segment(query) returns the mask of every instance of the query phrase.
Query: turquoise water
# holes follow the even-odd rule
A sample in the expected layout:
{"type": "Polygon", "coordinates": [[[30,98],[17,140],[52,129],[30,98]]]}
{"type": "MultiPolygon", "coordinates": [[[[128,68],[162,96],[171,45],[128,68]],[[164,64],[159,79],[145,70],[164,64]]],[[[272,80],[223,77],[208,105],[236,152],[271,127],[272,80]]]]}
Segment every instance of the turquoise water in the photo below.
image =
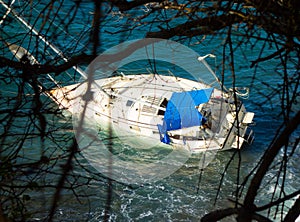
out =
{"type": "MultiPolygon", "coordinates": [[[[235,193],[238,186],[256,164],[273,138],[276,130],[284,120],[278,114],[281,110],[280,93],[271,93],[275,88],[282,83],[281,71],[276,59],[261,64],[257,67],[250,69],[251,61],[256,59],[262,48],[262,44],[258,43],[253,47],[248,47],[252,44],[244,42],[235,52],[236,85],[250,87],[250,94],[248,99],[244,101],[246,108],[250,111],[255,112],[255,124],[253,128],[257,137],[252,145],[246,145],[239,155],[233,151],[218,152],[215,158],[202,172],[199,168],[199,159],[197,155],[193,156],[175,173],[154,183],[125,185],[112,181],[113,187],[110,215],[111,221],[198,221],[206,213],[215,209],[233,206],[231,199],[235,199],[235,193]]],[[[47,174],[34,178],[35,173],[19,178],[20,182],[30,180],[49,184],[48,188],[37,190],[25,191],[31,196],[31,200],[26,205],[35,212],[33,217],[38,221],[42,220],[47,215],[55,188],[51,187],[57,183],[61,170],[61,166],[66,160],[65,153],[73,135],[71,117],[67,115],[56,115],[47,114],[49,136],[46,140],[44,150],[40,148],[40,139],[34,136],[27,138],[21,152],[23,156],[18,159],[21,163],[35,160],[39,158],[41,154],[56,157],[63,155],[44,170],[47,174]]],[[[75,193],[67,190],[63,190],[55,219],[57,221],[99,221],[103,218],[107,194],[108,181],[90,165],[83,156],[77,154],[73,165],[73,169],[68,179],[67,185],[80,184],[75,188],[75,193]]],[[[74,51],[67,51],[66,55],[74,53],[83,49],[88,52],[92,49],[86,46],[89,36],[80,33],[89,30],[93,8],[91,3],[85,2],[70,26],[66,28],[60,24],[69,12],[73,2],[65,1],[58,17],[53,24],[46,23],[43,29],[44,34],[61,49],[70,48],[74,51]]],[[[55,63],[58,59],[51,49],[40,41],[36,41],[37,37],[23,38],[28,31],[11,17],[5,28],[1,30],[1,36],[9,38],[10,42],[16,42],[26,48],[30,49],[39,60],[55,63]]],[[[126,26],[123,16],[110,14],[104,22],[101,38],[102,43],[100,51],[111,47],[127,39],[124,34],[108,34],[117,31],[126,26]]],[[[211,39],[207,38],[202,44],[197,45],[195,40],[190,43],[189,47],[201,54],[214,53],[217,57],[218,75],[222,72],[221,63],[223,40],[223,34],[211,39]]],[[[299,147],[291,160],[286,176],[287,180],[285,188],[288,193],[298,190],[300,168],[296,161],[300,158],[299,147]]],[[[6,84],[1,80],[1,109],[6,109],[9,105],[6,100],[16,94],[18,82],[6,84]]],[[[31,22],[36,23],[37,29],[42,26],[37,13],[46,5],[34,3],[34,10],[28,10],[28,5],[19,3],[19,10],[27,14],[31,22]]],[[[130,155],[136,155],[137,161],[143,161],[153,154],[135,150],[133,154],[131,149],[123,144],[118,140],[112,140],[116,152],[131,152],[130,155]]],[[[257,201],[258,205],[268,202],[275,188],[272,181],[265,189],[260,190],[257,201]]],[[[23,134],[24,125],[32,121],[25,117],[18,117],[11,132],[23,134]]],[[[69,73],[58,77],[61,82],[76,82],[79,76],[70,69],[69,73]]],[[[224,72],[226,85],[230,88],[233,80],[228,63],[224,72]]],[[[143,37],[143,29],[138,28],[128,37],[132,39],[143,37]]],[[[267,174],[267,179],[273,178],[276,174],[276,167],[267,174]]],[[[271,46],[263,52],[266,56],[275,50],[275,46],[271,46]]],[[[45,97],[43,102],[55,110],[55,105],[45,97]]],[[[20,112],[30,112],[30,103],[23,106],[20,112]]],[[[9,56],[9,52],[3,48],[1,55],[9,56]]],[[[237,35],[234,40],[237,43],[244,40],[237,35]]],[[[32,125],[29,132],[36,132],[36,126],[32,125]]],[[[7,142],[12,142],[17,139],[10,136],[7,142]]],[[[0,17],[6,11],[0,7],[0,17]]],[[[32,90],[27,86],[26,93],[31,94],[32,90]]],[[[207,60],[214,67],[214,60],[207,60]]],[[[144,13],[140,9],[137,14],[144,13]]],[[[5,152],[12,152],[8,148],[5,152]]]]}

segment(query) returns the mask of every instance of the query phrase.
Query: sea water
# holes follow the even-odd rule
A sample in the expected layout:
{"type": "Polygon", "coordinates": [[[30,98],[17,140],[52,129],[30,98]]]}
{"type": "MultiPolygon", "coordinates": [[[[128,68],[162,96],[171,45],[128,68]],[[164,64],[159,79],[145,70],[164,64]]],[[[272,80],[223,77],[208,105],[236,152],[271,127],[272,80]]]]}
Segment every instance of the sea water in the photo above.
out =
{"type": "MultiPolygon", "coordinates": [[[[255,113],[255,125],[252,127],[255,133],[255,142],[251,145],[246,145],[238,154],[234,151],[218,152],[208,166],[202,170],[199,167],[199,159],[197,155],[192,156],[174,173],[158,181],[142,184],[132,184],[128,185],[110,181],[94,169],[82,155],[77,155],[70,179],[82,185],[74,188],[75,193],[63,189],[55,217],[55,221],[101,221],[104,215],[108,196],[111,195],[111,199],[109,213],[111,221],[199,221],[202,216],[211,211],[217,209],[232,207],[237,189],[242,181],[256,165],[273,138],[282,121],[278,115],[280,111],[280,99],[278,95],[272,95],[270,89],[275,87],[282,82],[280,75],[273,74],[278,62],[273,60],[263,63],[254,69],[250,67],[252,61],[258,58],[262,46],[259,42],[253,47],[246,47],[235,52],[235,63],[236,85],[250,88],[249,98],[244,101],[247,110],[255,113]],[[108,183],[112,183],[112,193],[108,194],[108,183]],[[270,95],[269,99],[266,95],[270,95]]],[[[73,44],[87,41],[88,36],[79,34],[84,30],[88,30],[89,26],[85,27],[82,21],[91,22],[91,16],[87,15],[93,11],[93,3],[85,2],[82,6],[82,11],[77,13],[81,20],[77,17],[68,31],[75,34],[69,39],[66,34],[51,37],[58,46],[65,47],[73,44]]],[[[64,154],[64,147],[68,147],[73,133],[71,117],[67,114],[51,119],[59,145],[47,140],[45,145],[49,153],[57,152],[56,156],[64,154]]],[[[124,18],[116,12],[108,17],[110,22],[103,22],[104,26],[101,35],[101,46],[103,50],[107,49],[123,41],[123,34],[107,34],[114,32],[118,32],[120,28],[126,26],[124,18]]],[[[214,38],[205,40],[197,46],[196,41],[190,42],[189,46],[201,55],[212,53],[217,56],[218,74],[222,72],[221,66],[222,50],[226,36],[220,34],[214,38]]],[[[34,203],[27,203],[35,212],[34,217],[36,221],[43,220],[50,207],[54,188],[50,186],[41,192],[34,192],[30,193],[34,203]]],[[[296,191],[300,183],[300,168],[298,162],[300,156],[299,147],[289,163],[285,188],[287,193],[296,191]]],[[[115,150],[135,156],[137,161],[143,161],[154,154],[127,147],[118,139],[111,141],[115,150]]],[[[39,140],[34,137],[25,143],[23,149],[23,160],[33,160],[41,155],[40,148],[34,144],[39,140]]],[[[268,203],[276,187],[272,184],[259,191],[256,201],[257,205],[268,203]]],[[[11,18],[9,28],[4,29],[6,35],[11,37],[10,41],[21,38],[16,35],[13,27],[18,27],[25,35],[28,30],[22,29],[22,25],[11,18]]],[[[43,178],[44,182],[53,186],[57,183],[61,170],[58,166],[54,166],[49,174],[43,178]]],[[[2,81],[1,98],[7,98],[12,91],[16,93],[16,88],[10,84],[6,84],[2,81]]],[[[231,88],[233,79],[228,65],[225,71],[225,82],[231,88]]],[[[146,34],[141,30],[131,32],[130,39],[142,38],[146,34]]],[[[43,7],[37,3],[32,13],[32,22],[39,15],[38,10],[43,7]]],[[[270,170],[266,176],[268,180],[276,175],[276,170],[270,170]]],[[[61,28],[59,22],[49,26],[47,30],[51,32],[54,27],[61,28]]],[[[24,38],[22,47],[30,46],[30,40],[24,38]]],[[[66,1],[64,7],[68,8],[72,7],[72,2],[66,1]]],[[[272,53],[275,47],[264,51],[265,54],[272,53]]],[[[237,43],[243,39],[237,36],[233,40],[237,43]]],[[[61,18],[67,14],[62,9],[61,18]]],[[[1,109],[6,109],[5,104],[1,103],[1,109]]],[[[213,60],[208,62],[215,68],[213,60]]],[[[0,17],[5,11],[2,7],[0,17]]],[[[271,218],[279,221],[281,217],[271,218]]],[[[24,112],[30,108],[24,107],[24,112]]],[[[25,124],[26,120],[19,123],[25,124]]],[[[85,48],[84,44],[81,49],[85,48]]]]}

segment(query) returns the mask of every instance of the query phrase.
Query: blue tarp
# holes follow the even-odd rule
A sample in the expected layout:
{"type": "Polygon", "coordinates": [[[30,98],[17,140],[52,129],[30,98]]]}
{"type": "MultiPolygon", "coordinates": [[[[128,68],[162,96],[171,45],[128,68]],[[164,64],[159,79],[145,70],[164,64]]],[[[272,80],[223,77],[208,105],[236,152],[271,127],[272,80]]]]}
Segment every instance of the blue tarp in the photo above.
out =
{"type": "Polygon", "coordinates": [[[163,137],[161,138],[162,142],[169,143],[169,139],[167,137],[166,132],[169,130],[174,130],[194,126],[198,126],[202,125],[203,118],[199,111],[197,110],[197,106],[203,103],[207,103],[209,100],[213,90],[213,88],[208,88],[210,89],[205,89],[197,90],[182,92],[174,92],[171,97],[168,103],[164,116],[164,120],[163,125],[159,125],[158,128],[163,137]]]}

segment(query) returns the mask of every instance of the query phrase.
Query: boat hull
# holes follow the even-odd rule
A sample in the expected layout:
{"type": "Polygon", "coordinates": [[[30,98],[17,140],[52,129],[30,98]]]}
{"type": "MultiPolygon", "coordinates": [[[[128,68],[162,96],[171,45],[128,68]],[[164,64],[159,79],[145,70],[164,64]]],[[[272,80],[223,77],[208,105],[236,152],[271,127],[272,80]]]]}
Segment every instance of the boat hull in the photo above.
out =
{"type": "Polygon", "coordinates": [[[97,80],[91,84],[90,92],[87,93],[88,83],[82,83],[55,89],[50,92],[55,101],[61,108],[66,109],[79,118],[82,113],[89,119],[92,119],[94,124],[97,124],[100,130],[106,131],[111,130],[125,143],[142,148],[160,145],[168,145],[174,148],[182,148],[194,153],[210,150],[223,150],[235,148],[240,149],[244,143],[248,141],[246,134],[247,130],[252,122],[254,114],[247,111],[241,101],[234,101],[232,95],[217,89],[210,89],[210,86],[204,84],[199,82],[177,77],[146,74],[121,76],[97,80]],[[186,108],[178,107],[189,99],[193,102],[199,99],[199,94],[208,96],[205,103],[198,102],[195,107],[186,108]],[[178,112],[180,116],[177,122],[180,126],[173,130],[174,120],[168,123],[166,119],[171,116],[176,111],[182,109],[178,112]],[[175,93],[179,94],[183,99],[178,100],[174,110],[169,108],[175,93]],[[194,124],[191,116],[198,112],[200,124],[194,124]],[[169,123],[169,129],[162,129],[168,127],[169,123]],[[188,120],[192,122],[187,124],[188,120]],[[190,99],[195,94],[194,98],[190,99]]]}

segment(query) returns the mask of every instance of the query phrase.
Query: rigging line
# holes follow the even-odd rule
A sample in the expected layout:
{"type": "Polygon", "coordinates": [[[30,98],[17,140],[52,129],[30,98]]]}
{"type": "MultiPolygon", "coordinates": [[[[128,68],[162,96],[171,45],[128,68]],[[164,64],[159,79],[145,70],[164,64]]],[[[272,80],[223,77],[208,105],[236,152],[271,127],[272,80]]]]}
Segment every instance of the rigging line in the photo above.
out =
{"type": "MultiPolygon", "coordinates": [[[[38,31],[33,27],[23,18],[19,15],[18,16],[17,12],[1,0],[0,1],[0,2],[7,10],[10,9],[10,12],[27,28],[33,33],[36,35],[47,45],[57,54],[65,61],[68,62],[68,59],[64,56],[62,51],[61,51],[55,46],[48,41],[45,37],[38,33],[38,31]]],[[[93,84],[102,92],[108,97],[114,96],[122,98],[128,99],[144,104],[149,105],[149,103],[147,102],[139,101],[134,98],[129,97],[124,95],[112,92],[113,93],[109,94],[104,90],[103,90],[101,86],[94,81],[91,83],[93,84]]],[[[77,71],[85,80],[89,80],[87,73],[86,73],[81,69],[75,66],[73,66],[73,69],[77,71]]],[[[151,106],[158,109],[166,111],[165,110],[165,109],[161,107],[150,104],[150,106],[151,106]]],[[[49,96],[52,98],[53,98],[51,95],[49,96]]]]}
{"type": "MultiPolygon", "coordinates": [[[[43,36],[33,27],[22,17],[13,9],[1,0],[0,1],[0,2],[7,10],[10,9],[10,12],[27,28],[34,34],[37,36],[47,45],[58,55],[66,62],[70,61],[64,56],[63,52],[56,47],[56,46],[51,43],[43,36]]],[[[88,80],[88,77],[86,72],[85,72],[80,68],[76,66],[71,67],[78,72],[85,80],[88,80]]],[[[106,92],[94,81],[93,84],[95,84],[106,96],[110,97],[110,95],[106,92]]]]}
{"type": "Polygon", "coordinates": [[[155,57],[155,51],[154,44],[152,44],[152,48],[153,56],[154,60],[153,58],[154,62],[153,60],[154,66],[154,74],[157,74],[156,62],[155,57]]]}
{"type": "MultiPolygon", "coordinates": [[[[7,8],[7,10],[3,17],[2,18],[0,22],[0,25],[2,25],[2,24],[6,18],[8,14],[9,14],[12,9],[11,7],[12,7],[15,1],[16,0],[12,0],[12,2],[10,4],[9,8],[7,8]]],[[[1,3],[2,5],[2,1],[0,1],[1,3]]]]}
{"type": "MultiPolygon", "coordinates": [[[[27,28],[33,33],[36,35],[47,45],[58,55],[66,62],[68,62],[68,60],[64,55],[62,51],[61,51],[55,46],[51,43],[43,36],[22,17],[21,16],[17,14],[17,12],[1,0],[0,1],[0,2],[6,9],[10,9],[11,13],[27,28]]],[[[91,83],[93,84],[102,92],[108,97],[114,96],[122,98],[128,99],[139,102],[143,104],[145,104],[149,105],[149,103],[137,100],[128,96],[112,92],[110,94],[103,90],[101,86],[94,81],[91,83]]],[[[76,66],[73,66],[73,69],[77,71],[85,80],[89,80],[89,79],[86,72],[76,66]]],[[[151,106],[161,110],[165,110],[164,108],[150,104],[151,106]]]]}
{"type": "Polygon", "coordinates": [[[146,45],[145,48],[146,54],[148,58],[148,62],[151,68],[152,72],[154,75],[154,77],[156,73],[157,75],[156,65],[155,65],[154,50],[154,45],[152,42],[151,46],[152,44],[153,59],[153,66],[152,63],[151,59],[149,55],[148,47],[146,45]]]}
{"type": "MultiPolygon", "coordinates": [[[[35,35],[36,35],[47,45],[57,54],[66,62],[68,62],[68,60],[64,55],[62,51],[57,48],[57,47],[52,44],[33,27],[23,18],[16,13],[11,7],[7,5],[1,0],[0,1],[0,3],[5,7],[10,10],[15,17],[21,22],[25,25],[25,27],[32,31],[35,35]]],[[[75,66],[72,67],[82,76],[82,77],[87,78],[86,73],[82,70],[79,68],[75,66]]]]}

